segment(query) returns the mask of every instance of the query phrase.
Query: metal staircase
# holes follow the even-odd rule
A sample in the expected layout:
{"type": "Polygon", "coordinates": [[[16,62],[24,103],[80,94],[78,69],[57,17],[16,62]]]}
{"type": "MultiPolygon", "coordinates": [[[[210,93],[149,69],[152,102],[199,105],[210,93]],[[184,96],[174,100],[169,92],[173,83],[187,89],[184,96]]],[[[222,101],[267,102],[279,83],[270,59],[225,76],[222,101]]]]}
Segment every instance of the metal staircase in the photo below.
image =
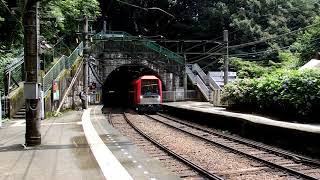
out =
{"type": "MultiPolygon", "coordinates": [[[[188,64],[186,67],[186,73],[193,85],[197,86],[197,87],[203,95],[207,101],[211,101],[212,99],[212,91],[221,90],[224,85],[223,80],[223,72],[208,72],[208,74],[205,73],[198,64],[188,64]]],[[[236,77],[236,73],[234,72],[229,72],[228,76],[229,82],[234,81],[236,77]]]]}
{"type": "Polygon", "coordinates": [[[208,102],[211,98],[211,93],[212,89],[209,85],[209,83],[208,79],[206,75],[203,71],[199,66],[198,64],[188,64],[186,67],[186,71],[187,75],[191,81],[200,91],[208,102]]]}

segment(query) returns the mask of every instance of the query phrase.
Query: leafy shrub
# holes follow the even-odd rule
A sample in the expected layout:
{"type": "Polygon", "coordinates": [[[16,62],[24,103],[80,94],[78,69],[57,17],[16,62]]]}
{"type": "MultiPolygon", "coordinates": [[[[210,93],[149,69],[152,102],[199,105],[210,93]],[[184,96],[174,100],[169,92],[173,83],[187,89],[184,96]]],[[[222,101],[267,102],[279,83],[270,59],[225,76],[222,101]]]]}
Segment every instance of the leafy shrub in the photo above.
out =
{"type": "Polygon", "coordinates": [[[296,115],[300,117],[311,117],[315,115],[316,110],[320,108],[320,71],[312,70],[303,71],[291,70],[279,70],[260,78],[250,79],[243,79],[227,85],[223,94],[222,101],[227,102],[231,108],[235,108],[239,107],[252,110],[259,111],[259,112],[264,111],[283,114],[290,113],[289,115],[296,115]]]}

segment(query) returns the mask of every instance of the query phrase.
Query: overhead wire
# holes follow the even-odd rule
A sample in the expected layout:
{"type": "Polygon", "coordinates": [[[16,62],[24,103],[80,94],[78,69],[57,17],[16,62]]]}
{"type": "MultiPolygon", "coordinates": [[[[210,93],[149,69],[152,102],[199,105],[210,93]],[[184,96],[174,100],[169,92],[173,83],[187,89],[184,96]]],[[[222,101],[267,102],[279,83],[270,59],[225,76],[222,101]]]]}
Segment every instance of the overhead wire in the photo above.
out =
{"type": "MultiPolygon", "coordinates": [[[[269,49],[264,51],[254,52],[249,53],[235,54],[228,54],[231,56],[246,56],[253,55],[257,55],[270,52],[281,50],[288,49],[292,48],[291,44],[290,46],[286,46],[277,48],[269,49]]],[[[309,42],[313,42],[319,40],[320,40],[320,38],[317,38],[312,40],[309,42]]]]}
{"type": "Polygon", "coordinates": [[[213,64],[217,62],[219,59],[215,59],[214,61],[210,63],[203,67],[203,69],[204,69],[213,64]]]}
{"type": "Polygon", "coordinates": [[[290,46],[286,46],[284,47],[271,49],[263,51],[254,52],[250,53],[236,54],[229,54],[229,56],[233,56],[237,57],[242,56],[247,56],[252,55],[250,56],[256,55],[265,54],[265,53],[277,51],[285,49],[289,49],[292,47],[290,46]]]}
{"type": "Polygon", "coordinates": [[[145,10],[143,11],[153,10],[157,10],[162,12],[174,18],[175,18],[175,16],[168,12],[160,8],[156,7],[146,8],[136,5],[126,2],[120,0],[116,0],[117,2],[130,6],[140,9],[145,10]]]}
{"type": "Polygon", "coordinates": [[[90,67],[91,71],[95,78],[98,82],[99,84],[103,85],[103,83],[99,77],[96,73],[97,72],[93,69],[92,64],[93,63],[88,63],[89,65],[89,69],[90,67]]]}
{"type": "MultiPolygon", "coordinates": [[[[192,61],[188,63],[193,63],[198,62],[209,57],[213,56],[213,54],[209,54],[211,55],[206,55],[204,56],[202,55],[191,58],[188,60],[190,60],[192,61]],[[197,60],[194,60],[195,59],[197,60]]],[[[225,46],[221,47],[222,44],[220,44],[216,46],[207,51],[207,53],[211,53],[212,51],[217,52],[224,48],[224,47],[225,46]]]]}
{"type": "Polygon", "coordinates": [[[266,38],[259,40],[246,43],[230,46],[229,45],[229,49],[240,48],[248,46],[257,44],[265,42],[272,39],[277,39],[284,36],[299,32],[304,30],[315,26],[320,25],[320,23],[316,23],[316,24],[309,25],[302,28],[301,28],[291,31],[290,32],[279,35],[272,37],[266,38]]]}

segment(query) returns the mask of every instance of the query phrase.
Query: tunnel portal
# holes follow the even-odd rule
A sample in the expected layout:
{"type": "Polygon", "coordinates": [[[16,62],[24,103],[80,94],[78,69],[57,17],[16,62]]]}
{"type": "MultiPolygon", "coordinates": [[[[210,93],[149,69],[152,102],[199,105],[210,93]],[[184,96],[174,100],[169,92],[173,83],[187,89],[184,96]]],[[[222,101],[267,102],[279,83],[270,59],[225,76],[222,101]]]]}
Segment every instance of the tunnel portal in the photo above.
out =
{"type": "Polygon", "coordinates": [[[154,75],[161,79],[161,78],[157,72],[153,70],[148,67],[142,65],[130,64],[126,64],[128,65],[124,65],[117,68],[108,75],[107,79],[106,79],[102,88],[102,95],[104,107],[129,107],[131,103],[129,100],[129,91],[132,85],[133,80],[137,79],[142,76],[145,75],[154,75]]]}

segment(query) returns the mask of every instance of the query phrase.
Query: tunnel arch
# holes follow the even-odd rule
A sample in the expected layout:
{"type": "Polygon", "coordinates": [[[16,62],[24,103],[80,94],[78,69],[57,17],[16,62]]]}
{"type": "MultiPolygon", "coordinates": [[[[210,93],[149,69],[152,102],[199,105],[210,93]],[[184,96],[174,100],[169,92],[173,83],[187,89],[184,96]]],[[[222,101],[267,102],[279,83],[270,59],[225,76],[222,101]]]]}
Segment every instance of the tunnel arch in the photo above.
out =
{"type": "Polygon", "coordinates": [[[118,67],[113,70],[107,77],[102,87],[102,97],[103,103],[105,107],[109,107],[113,106],[120,107],[126,107],[130,106],[129,97],[129,90],[134,79],[135,80],[144,75],[154,75],[158,77],[162,81],[163,89],[165,89],[163,81],[163,78],[156,71],[145,65],[139,64],[126,64],[118,67]]]}

